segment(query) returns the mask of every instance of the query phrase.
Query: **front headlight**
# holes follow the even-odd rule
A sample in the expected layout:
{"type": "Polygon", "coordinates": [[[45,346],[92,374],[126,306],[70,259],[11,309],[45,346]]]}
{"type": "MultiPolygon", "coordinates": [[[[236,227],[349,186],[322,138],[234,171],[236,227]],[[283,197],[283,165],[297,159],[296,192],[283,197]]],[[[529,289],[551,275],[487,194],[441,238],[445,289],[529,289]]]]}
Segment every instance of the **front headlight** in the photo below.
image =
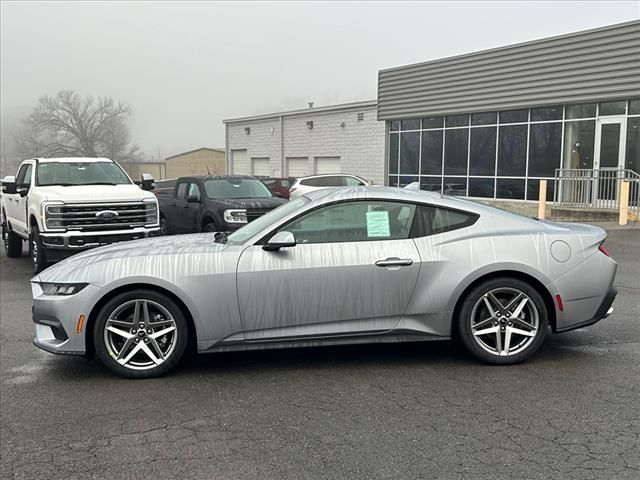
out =
{"type": "Polygon", "coordinates": [[[45,229],[50,230],[65,230],[66,227],[63,216],[64,210],[64,203],[59,201],[55,201],[51,202],[42,202],[42,213],[44,221],[45,229]]]}
{"type": "Polygon", "coordinates": [[[224,220],[228,223],[236,224],[243,223],[247,223],[246,209],[229,209],[224,211],[224,220]]]}
{"type": "Polygon", "coordinates": [[[144,199],[143,202],[145,205],[145,225],[149,226],[150,225],[158,225],[158,204],[155,198],[144,199]]]}
{"type": "Polygon", "coordinates": [[[73,295],[79,292],[83,289],[89,284],[85,283],[69,283],[65,284],[61,283],[39,283],[42,290],[45,295],[59,296],[62,295],[64,296],[73,295]]]}

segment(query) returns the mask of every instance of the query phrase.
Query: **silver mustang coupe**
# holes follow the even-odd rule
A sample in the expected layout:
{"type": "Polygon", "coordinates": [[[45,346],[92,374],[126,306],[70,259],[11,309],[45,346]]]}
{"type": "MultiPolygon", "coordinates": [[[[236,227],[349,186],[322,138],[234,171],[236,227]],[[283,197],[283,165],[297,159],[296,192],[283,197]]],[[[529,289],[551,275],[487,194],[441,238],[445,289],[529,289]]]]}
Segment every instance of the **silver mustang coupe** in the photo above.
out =
{"type": "Polygon", "coordinates": [[[590,325],[609,315],[616,292],[613,283],[617,266],[602,245],[607,235],[601,228],[586,225],[554,223],[523,217],[463,199],[428,192],[379,187],[318,190],[279,207],[226,237],[222,232],[153,238],[116,244],[81,253],[51,267],[32,279],[35,346],[56,354],[95,355],[114,372],[129,377],[151,377],[165,373],[175,366],[188,348],[203,352],[379,342],[416,341],[458,338],[474,356],[489,363],[512,364],[528,358],[539,348],[549,330],[560,332],[590,325]]]}

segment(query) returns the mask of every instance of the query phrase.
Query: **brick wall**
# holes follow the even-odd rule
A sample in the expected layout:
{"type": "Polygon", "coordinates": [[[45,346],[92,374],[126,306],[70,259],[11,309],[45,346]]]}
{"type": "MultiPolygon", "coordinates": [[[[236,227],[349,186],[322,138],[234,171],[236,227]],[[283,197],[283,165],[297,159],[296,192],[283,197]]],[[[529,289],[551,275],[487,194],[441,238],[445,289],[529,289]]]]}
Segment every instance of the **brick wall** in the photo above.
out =
{"type": "Polygon", "coordinates": [[[311,109],[309,113],[290,115],[284,114],[284,155],[281,154],[280,123],[279,118],[231,123],[227,124],[228,150],[246,149],[249,157],[269,157],[274,174],[286,175],[286,169],[282,172],[281,157],[309,157],[312,172],[314,157],[341,157],[341,172],[359,175],[378,184],[383,184],[384,168],[384,122],[376,121],[376,107],[356,108],[352,110],[332,112],[315,112],[311,109]],[[358,113],[364,113],[364,119],[360,121],[356,120],[358,113]],[[313,121],[313,129],[308,129],[307,121],[313,121]],[[247,126],[250,130],[249,135],[244,131],[247,126]]]}

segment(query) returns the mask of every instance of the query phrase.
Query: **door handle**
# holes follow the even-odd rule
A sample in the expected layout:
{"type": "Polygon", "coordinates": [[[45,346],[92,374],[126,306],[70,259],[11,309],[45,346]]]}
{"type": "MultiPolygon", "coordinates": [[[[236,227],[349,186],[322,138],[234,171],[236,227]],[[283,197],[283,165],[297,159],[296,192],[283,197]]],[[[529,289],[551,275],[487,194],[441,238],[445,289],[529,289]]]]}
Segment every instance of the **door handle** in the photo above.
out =
{"type": "Polygon", "coordinates": [[[413,264],[413,261],[410,259],[402,259],[395,257],[391,257],[386,259],[375,261],[375,265],[379,267],[404,266],[409,266],[413,264]]]}

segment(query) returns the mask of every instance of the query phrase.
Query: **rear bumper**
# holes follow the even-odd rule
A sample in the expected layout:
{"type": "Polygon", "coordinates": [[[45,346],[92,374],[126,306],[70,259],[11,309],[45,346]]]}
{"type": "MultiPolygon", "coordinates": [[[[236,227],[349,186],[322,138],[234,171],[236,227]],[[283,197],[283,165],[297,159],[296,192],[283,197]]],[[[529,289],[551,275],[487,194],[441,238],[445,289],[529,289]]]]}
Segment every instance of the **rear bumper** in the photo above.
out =
{"type": "Polygon", "coordinates": [[[605,319],[613,313],[613,309],[612,305],[617,293],[617,288],[611,287],[609,291],[598,308],[593,318],[561,329],[556,330],[557,333],[565,332],[592,325],[603,319],[605,319]]]}

